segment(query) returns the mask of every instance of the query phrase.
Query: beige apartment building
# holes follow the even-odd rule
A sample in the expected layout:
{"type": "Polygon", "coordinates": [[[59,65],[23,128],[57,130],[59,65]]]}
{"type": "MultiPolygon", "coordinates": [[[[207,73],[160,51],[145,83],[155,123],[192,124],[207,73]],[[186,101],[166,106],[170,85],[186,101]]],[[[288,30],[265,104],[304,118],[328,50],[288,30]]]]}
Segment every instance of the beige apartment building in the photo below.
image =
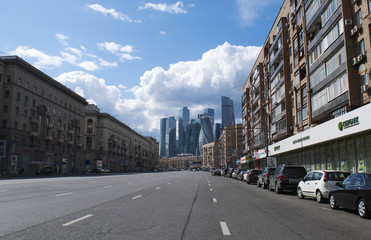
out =
{"type": "Polygon", "coordinates": [[[86,113],[85,124],[86,128],[85,135],[85,169],[109,169],[116,172],[133,172],[152,171],[158,166],[159,158],[158,152],[159,150],[159,145],[154,138],[148,137],[144,137],[126,125],[107,113],[101,113],[99,108],[94,105],[89,104],[86,108],[86,113]]]}
{"type": "Polygon", "coordinates": [[[218,162],[219,146],[219,141],[215,141],[204,145],[202,147],[202,168],[210,168],[208,169],[214,168],[218,168],[219,166],[218,162]]]}
{"type": "Polygon", "coordinates": [[[243,155],[243,131],[242,124],[236,124],[232,126],[225,126],[219,139],[219,152],[217,156],[217,161],[218,167],[224,168],[227,167],[237,167],[236,161],[243,155]]]}
{"type": "Polygon", "coordinates": [[[356,172],[371,170],[371,150],[370,97],[370,82],[371,64],[368,60],[371,56],[370,30],[371,26],[371,2],[366,0],[285,0],[275,20],[244,86],[242,98],[244,155],[249,156],[251,167],[261,168],[267,165],[267,156],[274,157],[275,164],[295,164],[304,165],[308,170],[319,169],[335,169],[356,172]]]}
{"type": "Polygon", "coordinates": [[[0,57],[0,172],[8,174],[22,173],[33,174],[46,166],[56,173],[67,173],[82,172],[84,168],[83,136],[85,125],[85,112],[86,100],[17,56],[0,57]]]}

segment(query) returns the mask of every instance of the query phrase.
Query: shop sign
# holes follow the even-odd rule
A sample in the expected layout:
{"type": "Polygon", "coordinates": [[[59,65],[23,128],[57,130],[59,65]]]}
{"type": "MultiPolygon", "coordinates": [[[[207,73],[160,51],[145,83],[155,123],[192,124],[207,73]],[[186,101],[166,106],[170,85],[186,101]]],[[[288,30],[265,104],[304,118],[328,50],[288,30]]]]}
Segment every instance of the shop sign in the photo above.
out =
{"type": "Polygon", "coordinates": [[[306,136],[304,137],[293,141],[293,144],[299,143],[310,139],[310,136],[306,136]]]}
{"type": "Polygon", "coordinates": [[[338,123],[338,127],[340,131],[344,131],[342,130],[348,128],[355,126],[355,125],[359,125],[359,117],[357,117],[341,122],[338,123]]]}
{"type": "Polygon", "coordinates": [[[6,141],[1,140],[0,143],[0,158],[5,157],[6,141]]]}
{"type": "Polygon", "coordinates": [[[274,149],[274,151],[279,151],[280,149],[280,144],[279,146],[275,146],[274,149]]]}
{"type": "Polygon", "coordinates": [[[361,172],[366,172],[366,169],[364,160],[358,160],[358,170],[359,174],[361,172]]]}

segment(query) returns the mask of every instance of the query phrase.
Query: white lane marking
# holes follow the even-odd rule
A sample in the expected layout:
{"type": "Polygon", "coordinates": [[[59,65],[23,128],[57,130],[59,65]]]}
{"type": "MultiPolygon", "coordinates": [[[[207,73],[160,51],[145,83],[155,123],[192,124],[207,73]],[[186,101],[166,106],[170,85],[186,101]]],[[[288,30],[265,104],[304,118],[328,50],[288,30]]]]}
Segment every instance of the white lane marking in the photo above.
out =
{"type": "Polygon", "coordinates": [[[210,189],[210,191],[213,191],[213,189],[210,189]]]}
{"type": "Polygon", "coordinates": [[[214,203],[218,203],[217,202],[216,198],[212,198],[212,200],[214,203]]]}
{"type": "Polygon", "coordinates": [[[162,187],[157,187],[156,190],[158,190],[162,187]]]}
{"type": "Polygon", "coordinates": [[[56,195],[57,197],[69,195],[74,194],[71,192],[67,193],[58,194],[56,195]]]}
{"type": "Polygon", "coordinates": [[[220,222],[221,230],[222,228],[223,235],[229,235],[227,236],[231,235],[227,225],[226,222],[220,222]]]}
{"type": "Polygon", "coordinates": [[[0,190],[0,194],[2,192],[8,192],[8,190],[0,190]]]}
{"type": "Polygon", "coordinates": [[[107,186],[102,187],[104,188],[111,188],[113,186],[111,185],[107,186]]]}
{"type": "Polygon", "coordinates": [[[325,210],[330,211],[330,209],[324,207],[320,207],[320,208],[325,210]]]}
{"type": "Polygon", "coordinates": [[[139,195],[132,198],[134,200],[138,198],[142,197],[142,195],[139,195]]]}
{"type": "Polygon", "coordinates": [[[129,184],[134,182],[128,182],[129,184]]]}
{"type": "Polygon", "coordinates": [[[208,184],[208,186],[211,186],[211,184],[208,184]]]}
{"type": "Polygon", "coordinates": [[[63,186],[65,184],[57,184],[55,185],[50,185],[53,187],[63,186]]]}
{"type": "Polygon", "coordinates": [[[168,185],[171,185],[171,183],[168,183],[168,185]]]}
{"type": "Polygon", "coordinates": [[[62,225],[63,226],[65,227],[73,224],[86,219],[93,216],[93,214],[89,214],[85,216],[69,222],[62,225]]]}

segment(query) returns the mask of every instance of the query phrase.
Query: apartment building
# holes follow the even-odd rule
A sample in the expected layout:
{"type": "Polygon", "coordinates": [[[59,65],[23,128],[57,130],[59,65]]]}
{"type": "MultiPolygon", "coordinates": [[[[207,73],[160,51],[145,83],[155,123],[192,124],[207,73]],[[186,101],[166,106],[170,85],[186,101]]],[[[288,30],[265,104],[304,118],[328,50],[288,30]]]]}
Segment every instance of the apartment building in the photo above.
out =
{"type": "Polygon", "coordinates": [[[224,128],[219,139],[219,152],[217,156],[217,162],[218,166],[223,167],[236,167],[236,161],[242,156],[243,150],[243,131],[242,124],[234,124],[236,125],[228,126],[224,127],[224,128]]]}
{"type": "Polygon", "coordinates": [[[99,108],[97,106],[89,104],[86,108],[86,113],[85,124],[86,128],[85,135],[85,169],[110,169],[117,172],[135,172],[150,171],[157,167],[159,160],[159,145],[154,138],[148,137],[144,137],[123,123],[107,113],[101,113],[99,108]]]}
{"type": "Polygon", "coordinates": [[[308,170],[319,169],[336,169],[357,172],[371,170],[371,128],[368,118],[370,118],[370,90],[369,92],[371,66],[368,60],[371,56],[370,46],[371,2],[366,0],[285,0],[243,88],[242,103],[244,141],[244,154],[253,157],[254,161],[250,162],[250,167],[265,167],[267,162],[267,147],[269,156],[275,157],[276,163],[297,164],[304,165],[308,170]]]}
{"type": "Polygon", "coordinates": [[[215,141],[207,144],[204,144],[202,147],[202,168],[209,168],[209,169],[213,168],[217,168],[219,167],[217,159],[219,152],[219,141],[215,141]]]}
{"type": "Polygon", "coordinates": [[[33,174],[42,168],[49,167],[56,173],[65,173],[82,172],[84,166],[83,147],[83,137],[86,100],[17,56],[0,57],[0,141],[2,148],[0,156],[0,173],[20,173],[33,174]]]}

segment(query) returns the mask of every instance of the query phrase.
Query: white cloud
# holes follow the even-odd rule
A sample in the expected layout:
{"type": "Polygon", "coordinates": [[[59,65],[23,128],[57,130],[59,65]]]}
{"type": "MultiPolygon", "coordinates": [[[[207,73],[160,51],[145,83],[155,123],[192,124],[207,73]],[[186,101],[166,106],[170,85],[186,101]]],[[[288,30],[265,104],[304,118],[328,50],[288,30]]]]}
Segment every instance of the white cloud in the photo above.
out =
{"type": "Polygon", "coordinates": [[[187,61],[171,64],[167,70],[160,67],[157,67],[147,71],[141,76],[139,85],[129,89],[134,97],[130,99],[121,95],[121,90],[127,88],[121,84],[117,86],[109,86],[104,80],[84,72],[75,72],[65,73],[56,78],[71,89],[79,87],[78,91],[83,93],[85,97],[95,102],[102,111],[110,113],[129,126],[145,135],[151,135],[158,138],[159,130],[159,123],[161,118],[176,115],[181,107],[186,106],[191,109],[191,114],[193,118],[205,108],[215,108],[216,119],[220,118],[220,96],[228,96],[233,99],[236,109],[240,109],[241,102],[242,88],[260,50],[260,47],[248,46],[232,46],[228,42],[213,49],[202,55],[201,59],[194,61],[187,61]]]}
{"type": "Polygon", "coordinates": [[[34,48],[32,48],[28,46],[18,46],[14,51],[10,52],[10,55],[16,55],[22,58],[35,58],[37,59],[35,63],[32,64],[38,68],[51,69],[55,67],[61,66],[63,62],[63,58],[58,56],[50,56],[34,48]]]}
{"type": "Polygon", "coordinates": [[[104,67],[116,67],[119,65],[115,62],[109,62],[103,59],[99,58],[99,64],[104,67]]]}
{"type": "Polygon", "coordinates": [[[107,9],[102,6],[98,4],[92,4],[86,6],[93,10],[104,14],[105,16],[108,14],[118,20],[129,22],[141,23],[141,20],[134,20],[127,16],[126,14],[119,12],[112,8],[111,9],[107,9]]]}
{"type": "MultiPolygon", "coordinates": [[[[139,7],[140,10],[147,9],[152,9],[157,11],[166,12],[173,14],[177,14],[180,13],[187,14],[187,10],[184,9],[183,2],[179,1],[173,4],[159,3],[160,4],[150,3],[146,3],[142,6],[139,7]]],[[[192,8],[192,5],[188,5],[191,6],[192,8]]]]}
{"type": "Polygon", "coordinates": [[[135,51],[134,50],[133,46],[129,45],[123,45],[113,42],[106,42],[102,43],[97,43],[98,48],[102,50],[106,50],[114,54],[119,57],[121,61],[130,60],[140,60],[141,58],[136,56],[132,56],[131,53],[135,51]]]}
{"type": "Polygon", "coordinates": [[[58,40],[62,46],[67,46],[68,44],[67,39],[68,41],[69,37],[62,34],[55,34],[55,36],[58,40]]]}
{"type": "Polygon", "coordinates": [[[249,25],[253,25],[255,20],[259,17],[259,13],[266,7],[275,4],[277,4],[276,0],[261,0],[257,1],[245,0],[236,0],[237,7],[239,12],[239,17],[241,26],[244,27],[249,25]]]}
{"type": "Polygon", "coordinates": [[[77,65],[84,69],[88,71],[94,71],[98,69],[99,69],[98,65],[95,63],[91,61],[84,61],[80,63],[77,65]]]}

